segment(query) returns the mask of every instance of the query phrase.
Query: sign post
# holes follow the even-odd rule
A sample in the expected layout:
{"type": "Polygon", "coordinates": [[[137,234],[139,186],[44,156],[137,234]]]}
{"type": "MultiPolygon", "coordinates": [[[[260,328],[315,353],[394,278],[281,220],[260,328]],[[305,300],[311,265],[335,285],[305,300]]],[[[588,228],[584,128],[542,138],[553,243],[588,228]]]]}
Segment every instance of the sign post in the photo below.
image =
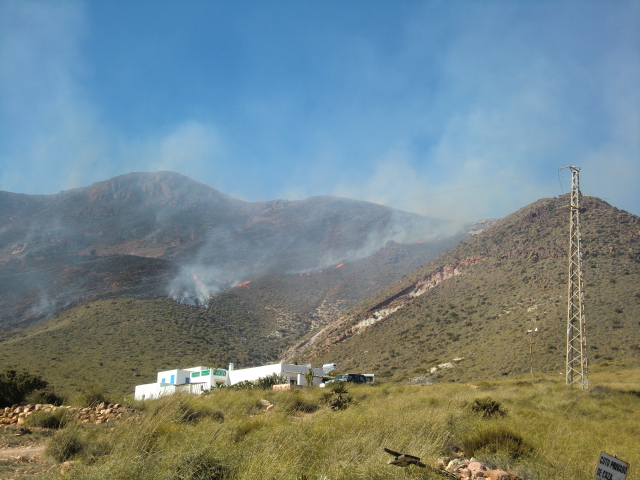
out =
{"type": "Polygon", "coordinates": [[[626,480],[627,473],[629,468],[629,464],[615,457],[602,452],[600,455],[597,467],[596,466],[595,478],[601,480],[626,480]]]}

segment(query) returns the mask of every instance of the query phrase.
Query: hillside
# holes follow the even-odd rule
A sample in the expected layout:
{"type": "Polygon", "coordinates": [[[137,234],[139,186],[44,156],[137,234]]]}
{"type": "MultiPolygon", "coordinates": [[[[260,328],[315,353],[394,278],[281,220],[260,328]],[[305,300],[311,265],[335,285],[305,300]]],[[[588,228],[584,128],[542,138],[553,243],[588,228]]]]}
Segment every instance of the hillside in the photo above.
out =
{"type": "MultiPolygon", "coordinates": [[[[207,306],[212,297],[238,284],[267,275],[304,274],[368,258],[387,246],[398,244],[409,246],[398,258],[400,277],[450,246],[449,238],[457,234],[457,227],[447,223],[373,204],[334,197],[322,196],[296,201],[244,202],[176,173],[160,172],[130,174],[54,195],[37,196],[0,192],[0,328],[5,330],[37,323],[75,305],[102,298],[134,297],[139,298],[167,297],[192,306],[207,306]]],[[[349,305],[353,298],[339,299],[349,305]]]]}
{"type": "MultiPolygon", "coordinates": [[[[530,366],[528,329],[539,328],[533,339],[533,370],[564,370],[566,327],[566,300],[568,233],[568,196],[540,200],[499,221],[482,233],[467,240],[356,306],[336,321],[312,333],[283,355],[285,359],[319,363],[330,361],[339,363],[342,370],[374,372],[389,379],[401,380],[422,375],[442,380],[465,380],[527,372],[530,366]]],[[[640,218],[615,208],[597,198],[583,197],[582,229],[588,354],[591,364],[605,363],[614,359],[637,358],[640,351],[640,218]]]]}
{"type": "Polygon", "coordinates": [[[243,202],[174,172],[149,173],[134,173],[54,195],[33,196],[0,191],[0,367],[28,368],[44,375],[60,390],[72,392],[96,379],[117,395],[129,393],[135,384],[150,381],[158,368],[195,363],[254,365],[273,360],[312,329],[322,326],[355,304],[450,248],[466,237],[455,225],[373,204],[326,196],[297,201],[243,202]]]}
{"type": "MultiPolygon", "coordinates": [[[[165,297],[147,298],[114,298],[92,300],[69,308],[51,318],[29,327],[0,333],[0,370],[10,367],[40,373],[62,393],[72,393],[84,389],[89,382],[99,383],[113,395],[130,395],[135,385],[152,381],[159,369],[198,364],[225,366],[232,362],[239,366],[251,366],[275,361],[280,354],[312,329],[325,324],[359,301],[400,277],[409,270],[418,266],[422,255],[434,257],[455,238],[437,244],[389,245],[370,257],[308,274],[284,274],[266,275],[222,292],[210,300],[207,307],[183,305],[165,297]]],[[[132,256],[132,262],[141,258],[132,256]]],[[[130,286],[127,292],[136,291],[130,286]]]]}

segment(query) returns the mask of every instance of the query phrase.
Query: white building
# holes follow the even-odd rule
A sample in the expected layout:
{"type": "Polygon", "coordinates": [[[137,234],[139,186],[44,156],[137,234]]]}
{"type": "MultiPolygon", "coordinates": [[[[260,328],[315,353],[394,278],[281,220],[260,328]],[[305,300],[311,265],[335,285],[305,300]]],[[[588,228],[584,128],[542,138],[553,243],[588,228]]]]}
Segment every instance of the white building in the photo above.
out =
{"type": "MultiPolygon", "coordinates": [[[[214,369],[202,366],[185,369],[180,369],[158,372],[156,383],[135,386],[135,400],[144,400],[178,392],[200,394],[217,385],[230,386],[245,381],[254,381],[274,374],[283,376],[290,385],[308,385],[304,376],[309,372],[311,365],[294,365],[281,363],[236,370],[231,363],[228,370],[222,369],[214,369]]],[[[335,364],[331,364],[332,368],[313,368],[313,385],[319,385],[323,381],[322,377],[335,368],[335,364]]]]}
{"type": "Polygon", "coordinates": [[[143,400],[153,398],[157,398],[164,395],[179,392],[200,394],[216,385],[229,385],[228,379],[227,370],[223,369],[212,369],[207,367],[200,366],[186,369],[180,369],[158,372],[156,383],[135,386],[135,400],[143,400]]]}

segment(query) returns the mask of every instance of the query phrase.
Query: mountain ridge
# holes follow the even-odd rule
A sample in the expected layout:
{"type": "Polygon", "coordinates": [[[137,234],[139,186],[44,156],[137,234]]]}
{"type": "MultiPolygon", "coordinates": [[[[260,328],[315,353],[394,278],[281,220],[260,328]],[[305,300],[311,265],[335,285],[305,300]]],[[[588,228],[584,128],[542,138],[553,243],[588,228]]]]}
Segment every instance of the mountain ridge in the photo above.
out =
{"type": "MultiPolygon", "coordinates": [[[[239,283],[265,275],[305,273],[365,258],[385,247],[388,242],[412,243],[416,241],[445,245],[449,240],[437,240],[438,235],[453,236],[457,228],[442,222],[378,205],[336,197],[318,196],[298,201],[276,200],[252,202],[236,199],[175,172],[133,173],[52,195],[37,196],[0,192],[0,329],[35,323],[80,301],[117,296],[119,291],[133,290],[137,296],[165,296],[187,304],[206,306],[214,295],[239,283]]],[[[409,249],[410,263],[427,259],[433,250],[431,245],[409,249]]]]}

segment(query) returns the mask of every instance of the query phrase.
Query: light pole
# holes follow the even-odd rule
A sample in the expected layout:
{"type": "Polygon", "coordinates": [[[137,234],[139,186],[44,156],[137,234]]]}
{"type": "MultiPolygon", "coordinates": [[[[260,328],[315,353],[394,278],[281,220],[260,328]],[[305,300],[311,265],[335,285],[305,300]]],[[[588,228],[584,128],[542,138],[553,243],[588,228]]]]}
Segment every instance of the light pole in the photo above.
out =
{"type": "Polygon", "coordinates": [[[529,329],[527,332],[529,341],[530,365],[531,378],[534,379],[533,366],[532,348],[533,342],[533,333],[538,332],[540,328],[536,327],[534,328],[536,329],[529,329]]]}

